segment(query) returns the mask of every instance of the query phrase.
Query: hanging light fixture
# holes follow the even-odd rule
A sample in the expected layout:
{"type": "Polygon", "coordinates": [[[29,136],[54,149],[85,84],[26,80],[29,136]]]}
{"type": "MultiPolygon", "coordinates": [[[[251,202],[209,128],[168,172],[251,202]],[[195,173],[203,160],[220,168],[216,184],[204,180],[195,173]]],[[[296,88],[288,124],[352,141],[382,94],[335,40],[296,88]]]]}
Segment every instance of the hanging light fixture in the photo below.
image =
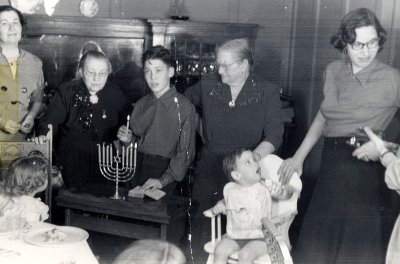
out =
{"type": "Polygon", "coordinates": [[[167,12],[167,16],[175,20],[187,20],[189,19],[189,15],[185,5],[185,1],[183,0],[170,0],[170,4],[167,12]]]}

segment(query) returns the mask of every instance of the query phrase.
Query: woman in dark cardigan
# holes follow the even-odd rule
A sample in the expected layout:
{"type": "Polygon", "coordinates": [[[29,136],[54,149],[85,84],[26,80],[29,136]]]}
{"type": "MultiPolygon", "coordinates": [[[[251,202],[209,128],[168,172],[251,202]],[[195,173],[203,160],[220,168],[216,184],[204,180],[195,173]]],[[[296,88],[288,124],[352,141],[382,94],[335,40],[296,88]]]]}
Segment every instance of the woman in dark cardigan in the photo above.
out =
{"type": "Polygon", "coordinates": [[[81,78],[73,81],[61,84],[55,92],[54,96],[45,114],[41,119],[38,128],[38,137],[30,139],[38,143],[42,143],[48,130],[48,124],[53,124],[54,134],[59,134],[60,140],[57,150],[57,155],[61,163],[63,176],[66,186],[81,189],[91,188],[100,183],[107,184],[107,182],[99,170],[97,144],[110,143],[115,140],[118,129],[126,120],[131,110],[127,100],[118,87],[107,81],[109,75],[111,71],[111,65],[106,55],[101,52],[93,50],[86,53],[81,59],[79,65],[79,73],[81,78]]]}

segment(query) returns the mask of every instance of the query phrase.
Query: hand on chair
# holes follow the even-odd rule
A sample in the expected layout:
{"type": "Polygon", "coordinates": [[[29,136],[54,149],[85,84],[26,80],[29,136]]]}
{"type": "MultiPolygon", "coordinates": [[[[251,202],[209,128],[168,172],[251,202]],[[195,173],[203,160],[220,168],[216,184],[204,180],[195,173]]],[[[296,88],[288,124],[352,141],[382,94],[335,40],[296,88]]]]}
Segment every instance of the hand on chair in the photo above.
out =
{"type": "Polygon", "coordinates": [[[283,161],[279,169],[278,168],[279,181],[281,182],[282,186],[286,186],[289,182],[293,174],[296,172],[298,173],[299,177],[301,176],[302,172],[303,163],[298,161],[294,158],[293,157],[287,159],[283,161]]]}
{"type": "Polygon", "coordinates": [[[203,214],[207,217],[211,217],[220,214],[226,214],[226,208],[225,204],[223,200],[220,200],[215,206],[203,212],[203,214]]]}

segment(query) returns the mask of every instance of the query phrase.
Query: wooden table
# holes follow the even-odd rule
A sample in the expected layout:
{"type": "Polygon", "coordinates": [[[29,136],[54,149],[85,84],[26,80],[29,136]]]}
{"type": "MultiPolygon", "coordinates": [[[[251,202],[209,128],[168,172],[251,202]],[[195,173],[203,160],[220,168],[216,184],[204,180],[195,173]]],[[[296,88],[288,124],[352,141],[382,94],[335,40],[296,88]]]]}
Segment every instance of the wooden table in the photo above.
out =
{"type": "Polygon", "coordinates": [[[117,200],[85,193],[74,192],[66,190],[60,190],[56,200],[58,206],[65,208],[65,224],[80,227],[89,230],[121,236],[131,238],[141,239],[148,238],[157,238],[166,239],[172,241],[177,241],[183,233],[185,229],[185,219],[189,206],[188,198],[180,197],[164,197],[158,201],[147,198],[141,199],[128,197],[128,200],[117,200]]]}

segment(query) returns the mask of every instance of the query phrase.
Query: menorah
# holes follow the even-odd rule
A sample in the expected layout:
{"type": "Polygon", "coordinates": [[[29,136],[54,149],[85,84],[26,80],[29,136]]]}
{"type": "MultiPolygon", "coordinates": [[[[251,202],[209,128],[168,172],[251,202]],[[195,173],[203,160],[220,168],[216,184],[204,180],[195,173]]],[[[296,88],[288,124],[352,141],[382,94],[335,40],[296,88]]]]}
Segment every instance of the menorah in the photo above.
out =
{"type": "Polygon", "coordinates": [[[103,145],[97,144],[98,150],[99,167],[102,174],[105,178],[111,181],[115,181],[115,194],[109,198],[116,199],[123,199],[123,196],[119,196],[119,182],[126,182],[132,179],[135,173],[136,167],[137,146],[136,142],[133,146],[132,142],[128,147],[122,146],[121,151],[121,156],[117,148],[115,157],[113,151],[113,147],[110,143],[109,145],[102,144],[103,145]]]}

